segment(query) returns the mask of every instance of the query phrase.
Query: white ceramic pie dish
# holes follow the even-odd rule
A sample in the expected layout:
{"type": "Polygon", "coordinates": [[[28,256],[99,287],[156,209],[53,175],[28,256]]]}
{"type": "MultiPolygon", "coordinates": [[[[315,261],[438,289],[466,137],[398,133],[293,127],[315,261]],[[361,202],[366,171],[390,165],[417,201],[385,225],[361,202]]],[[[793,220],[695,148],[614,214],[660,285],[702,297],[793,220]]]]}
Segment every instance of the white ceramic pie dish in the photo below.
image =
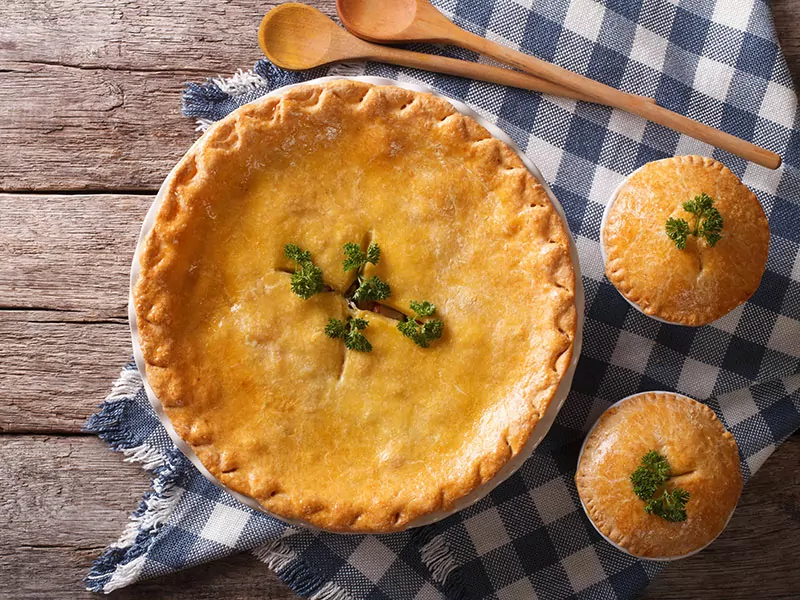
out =
{"type": "MultiPolygon", "coordinates": [[[[581,507],[594,528],[603,539],[620,551],[633,557],[644,560],[659,562],[670,562],[683,559],[691,556],[700,552],[706,548],[716,540],[726,528],[735,511],[735,507],[730,513],[722,530],[712,539],[703,546],[685,554],[679,556],[658,558],[638,556],[630,552],[612,540],[601,531],[590,517],[582,498],[579,496],[581,507]]],[[[679,393],[662,391],[648,391],[630,395],[614,403],[599,415],[592,427],[587,433],[580,450],[576,466],[580,464],[587,441],[594,431],[603,415],[609,410],[629,400],[645,394],[671,394],[678,397],[693,400],[694,399],[679,393]]]]}
{"type": "MultiPolygon", "coordinates": [[[[575,275],[575,294],[577,317],[572,359],[551,402],[525,446],[517,455],[507,462],[491,480],[460,499],[450,510],[430,513],[411,522],[407,527],[416,527],[431,524],[447,517],[481,499],[516,471],[531,454],[548,432],[568,395],[575,370],[581,352],[584,309],[584,294],[580,272],[578,253],[571,232],[565,227],[569,236],[571,256],[575,275]]],[[[135,362],[142,378],[148,399],[173,442],[208,480],[226,491],[247,506],[295,526],[317,529],[303,521],[286,519],[268,512],[255,499],[234,491],[223,484],[206,469],[190,446],[180,438],[171,423],[160,401],[147,381],[144,357],[140,347],[133,293],[140,271],[139,259],[143,241],[153,226],[167,183],[173,175],[174,168],[161,187],[143,222],[132,263],[130,282],[128,311],[135,362]]],[[[473,119],[517,153],[529,171],[541,182],[558,213],[566,225],[567,221],[562,207],[536,167],[507,134],[463,103],[443,95],[425,86],[376,77],[350,77],[330,76],[282,87],[270,92],[267,96],[279,95],[296,86],[345,79],[351,79],[375,85],[391,85],[414,91],[433,94],[450,102],[456,110],[473,119]]]]}

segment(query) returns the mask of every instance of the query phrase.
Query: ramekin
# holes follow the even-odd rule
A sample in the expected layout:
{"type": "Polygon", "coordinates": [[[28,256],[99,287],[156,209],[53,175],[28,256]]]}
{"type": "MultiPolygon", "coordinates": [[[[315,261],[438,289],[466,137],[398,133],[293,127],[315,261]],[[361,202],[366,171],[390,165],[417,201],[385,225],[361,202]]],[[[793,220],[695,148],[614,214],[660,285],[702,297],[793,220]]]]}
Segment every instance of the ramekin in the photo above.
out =
{"type": "MultiPolygon", "coordinates": [[[[681,555],[669,557],[652,557],[640,556],[632,553],[612,540],[599,529],[590,516],[582,498],[578,494],[581,506],[587,518],[591,523],[593,527],[602,538],[618,550],[628,555],[638,559],[660,562],[671,562],[684,559],[700,552],[712,544],[727,527],[735,511],[736,506],[731,512],[725,524],[718,534],[704,545],[688,553],[681,555]]],[[[695,401],[693,398],[680,393],[656,390],[658,391],[653,391],[641,392],[630,395],[614,403],[599,415],[592,427],[586,435],[581,447],[576,465],[576,471],[581,461],[587,441],[596,428],[603,415],[609,410],[618,406],[627,401],[646,394],[667,394],[695,401]]]]}

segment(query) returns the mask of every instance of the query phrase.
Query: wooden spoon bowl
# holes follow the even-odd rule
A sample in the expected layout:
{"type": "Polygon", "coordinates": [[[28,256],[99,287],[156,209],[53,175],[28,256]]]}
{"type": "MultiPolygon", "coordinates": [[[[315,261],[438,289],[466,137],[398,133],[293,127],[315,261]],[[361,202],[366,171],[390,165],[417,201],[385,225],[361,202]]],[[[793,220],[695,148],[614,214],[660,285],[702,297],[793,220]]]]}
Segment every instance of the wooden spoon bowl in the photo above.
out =
{"type": "Polygon", "coordinates": [[[422,37],[416,37],[420,33],[417,24],[419,4],[416,0],[399,0],[390,3],[371,1],[357,1],[337,0],[337,11],[346,28],[361,38],[375,42],[385,42],[395,39],[399,41],[430,41],[427,31],[422,37]]]}
{"type": "Polygon", "coordinates": [[[350,57],[348,53],[336,53],[337,46],[341,49],[341,44],[334,43],[337,30],[347,37],[347,34],[320,11],[299,3],[287,3],[277,6],[264,16],[259,28],[259,43],[262,50],[269,60],[280,67],[292,70],[304,70],[350,57]]]}

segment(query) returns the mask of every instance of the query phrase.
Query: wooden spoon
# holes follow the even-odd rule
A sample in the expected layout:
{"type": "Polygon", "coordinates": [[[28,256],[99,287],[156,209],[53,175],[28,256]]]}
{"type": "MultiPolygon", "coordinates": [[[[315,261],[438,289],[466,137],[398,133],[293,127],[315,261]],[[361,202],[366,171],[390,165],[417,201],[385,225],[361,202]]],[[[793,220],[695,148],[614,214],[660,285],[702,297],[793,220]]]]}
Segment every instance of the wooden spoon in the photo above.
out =
{"type": "Polygon", "coordinates": [[[552,82],[583,93],[597,102],[627,111],[715,146],[770,169],[779,168],[782,159],[775,153],[654,104],[642,97],[626,93],[529,55],[511,49],[464,30],[450,21],[426,0],[337,0],[337,9],[342,22],[349,31],[366,40],[385,43],[422,42],[449,43],[480,53],[552,82]]]}
{"type": "Polygon", "coordinates": [[[502,68],[467,61],[415,52],[368,43],[350,34],[317,9],[298,3],[285,3],[274,8],[263,18],[259,30],[259,43],[264,53],[271,62],[280,67],[291,70],[304,70],[333,62],[353,60],[371,60],[432,71],[542,92],[547,94],[591,101],[588,97],[583,94],[527,74],[502,68]]]}

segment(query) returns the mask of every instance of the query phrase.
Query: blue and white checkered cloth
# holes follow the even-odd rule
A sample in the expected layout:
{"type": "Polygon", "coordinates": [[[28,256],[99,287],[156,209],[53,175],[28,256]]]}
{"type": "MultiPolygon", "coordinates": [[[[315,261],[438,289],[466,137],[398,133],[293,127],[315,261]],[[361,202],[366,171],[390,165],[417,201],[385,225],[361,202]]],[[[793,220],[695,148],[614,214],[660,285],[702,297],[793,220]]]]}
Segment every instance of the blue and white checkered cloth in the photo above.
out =
{"type": "MultiPolygon", "coordinates": [[[[96,563],[87,580],[90,589],[107,592],[145,578],[164,574],[250,549],[300,595],[316,599],[479,599],[632,598],[659,572],[659,565],[622,554],[598,536],[580,508],[573,477],[581,439],[600,413],[613,402],[635,392],[656,389],[674,390],[707,402],[737,438],[745,480],[756,471],[781,441],[800,426],[800,133],[795,92],[776,38],[766,0],[434,0],[434,4],[465,28],[629,92],[654,97],[659,104],[778,152],[785,159],[783,168],[772,172],[688,137],[617,110],[474,81],[375,64],[346,67],[345,72],[424,83],[465,102],[509,133],[536,163],[564,207],[579,250],[587,303],[583,349],[571,392],[549,435],[523,467],[482,501],[436,525],[385,536],[345,536],[297,529],[243,506],[200,475],[174,447],[150,407],[134,366],[127,366],[101,411],[87,425],[114,446],[155,473],[154,482],[122,537],[96,563]],[[728,165],[757,194],[769,218],[772,235],[768,266],[760,287],[751,300],[714,324],[696,329],[658,323],[633,309],[604,277],[599,248],[599,227],[604,204],[623,177],[647,161],[688,153],[710,155],[728,165]]],[[[252,72],[186,87],[183,112],[207,124],[278,86],[328,74],[327,68],[299,74],[282,72],[262,60],[252,72]]],[[[420,50],[479,60],[466,51],[420,46],[420,50]]]]}

